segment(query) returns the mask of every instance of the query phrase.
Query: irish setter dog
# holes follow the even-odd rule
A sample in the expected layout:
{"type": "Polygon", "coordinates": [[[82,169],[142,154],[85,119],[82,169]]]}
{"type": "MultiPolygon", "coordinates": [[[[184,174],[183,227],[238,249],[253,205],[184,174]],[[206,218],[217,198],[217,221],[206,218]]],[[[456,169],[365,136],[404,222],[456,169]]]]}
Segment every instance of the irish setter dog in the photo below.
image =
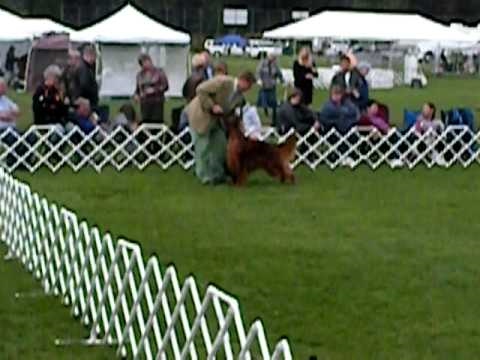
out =
{"type": "Polygon", "coordinates": [[[233,115],[224,121],[228,131],[227,160],[227,166],[235,186],[242,186],[246,184],[249,174],[258,169],[263,169],[271,176],[278,179],[283,183],[287,182],[293,184],[295,183],[295,178],[289,162],[293,160],[295,155],[296,143],[296,136],[292,134],[283,144],[277,145],[272,145],[262,141],[253,140],[245,137],[241,129],[241,119],[233,115]]]}

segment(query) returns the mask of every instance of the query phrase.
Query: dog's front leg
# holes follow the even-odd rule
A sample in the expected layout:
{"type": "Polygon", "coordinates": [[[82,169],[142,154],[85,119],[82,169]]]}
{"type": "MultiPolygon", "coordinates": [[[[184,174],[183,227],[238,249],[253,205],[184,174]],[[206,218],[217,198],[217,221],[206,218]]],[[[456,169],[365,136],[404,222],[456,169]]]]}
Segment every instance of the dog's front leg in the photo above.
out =
{"type": "Polygon", "coordinates": [[[247,181],[248,176],[248,172],[244,169],[242,169],[236,180],[236,182],[234,182],[235,186],[240,187],[246,186],[245,185],[247,181]]]}

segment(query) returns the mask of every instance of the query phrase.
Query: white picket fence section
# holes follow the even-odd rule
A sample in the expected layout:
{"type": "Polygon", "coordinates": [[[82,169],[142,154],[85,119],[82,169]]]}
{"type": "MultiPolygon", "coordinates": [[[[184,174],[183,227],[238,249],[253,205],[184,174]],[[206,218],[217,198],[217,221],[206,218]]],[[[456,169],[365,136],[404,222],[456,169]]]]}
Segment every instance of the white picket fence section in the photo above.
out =
{"type": "MultiPolygon", "coordinates": [[[[109,234],[102,234],[98,228],[89,226],[87,222],[79,220],[75,213],[51,202],[32,191],[28,185],[17,180],[0,166],[0,239],[8,248],[7,258],[18,259],[29,272],[40,281],[44,292],[59,297],[65,305],[71,307],[72,314],[91,329],[89,337],[79,342],[88,345],[102,345],[115,347],[118,356],[136,359],[293,359],[288,341],[282,338],[271,352],[261,320],[256,320],[246,332],[238,301],[213,285],[208,286],[202,296],[194,277],[190,276],[181,284],[174,266],[167,267],[163,272],[156,256],[152,256],[145,263],[141,248],[138,244],[123,240],[114,241],[109,234]]],[[[58,340],[57,345],[67,345],[73,342],[68,340],[58,340]]]]}
{"type": "MultiPolygon", "coordinates": [[[[99,127],[87,136],[77,127],[69,131],[54,126],[32,127],[23,134],[19,134],[13,129],[7,129],[0,132],[0,163],[11,172],[17,169],[23,169],[33,173],[44,166],[55,173],[65,166],[76,171],[89,167],[99,172],[108,167],[121,171],[132,167],[141,170],[153,165],[165,170],[175,165],[187,170],[194,166],[193,146],[188,129],[184,129],[180,134],[175,134],[166,125],[142,125],[133,134],[120,127],[108,132],[99,127]]],[[[429,167],[440,166],[448,168],[457,165],[465,167],[480,163],[480,154],[479,150],[480,132],[476,133],[465,126],[448,126],[442,133],[436,133],[432,130],[420,135],[413,129],[403,133],[393,127],[388,134],[383,135],[374,128],[353,128],[346,134],[341,134],[334,129],[325,134],[320,134],[313,130],[302,136],[297,133],[298,141],[297,152],[293,167],[304,165],[314,170],[321,166],[326,166],[333,170],[347,163],[352,169],[364,164],[374,170],[384,165],[394,169],[400,166],[410,169],[420,165],[429,167]]],[[[276,143],[285,139],[285,135],[281,136],[272,128],[264,128],[263,139],[276,143]]]]}

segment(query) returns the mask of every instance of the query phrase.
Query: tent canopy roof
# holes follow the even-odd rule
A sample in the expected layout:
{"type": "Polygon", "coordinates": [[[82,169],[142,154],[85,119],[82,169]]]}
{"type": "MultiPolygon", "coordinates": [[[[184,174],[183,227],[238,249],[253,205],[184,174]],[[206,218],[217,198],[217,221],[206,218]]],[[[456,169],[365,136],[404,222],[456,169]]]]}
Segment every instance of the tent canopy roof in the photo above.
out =
{"type": "Polygon", "coordinates": [[[87,42],[122,43],[128,44],[151,43],[184,44],[190,44],[190,35],[173,29],[157,21],[146,15],[130,4],[128,4],[113,14],[103,20],[84,29],[71,34],[72,41],[87,42]]]}
{"type": "Polygon", "coordinates": [[[32,39],[34,37],[50,32],[64,32],[69,33],[73,30],[67,27],[57,23],[52,20],[44,18],[23,18],[13,14],[0,8],[0,23],[2,26],[2,30],[0,33],[0,41],[19,41],[32,39]]]}
{"type": "Polygon", "coordinates": [[[243,47],[247,45],[247,39],[239,35],[231,34],[216,38],[216,42],[219,42],[228,45],[235,45],[241,47],[243,47]]]}
{"type": "Polygon", "coordinates": [[[308,40],[316,38],[326,38],[352,40],[381,41],[397,41],[401,40],[416,41],[423,41],[427,40],[440,41],[474,42],[474,37],[458,30],[450,28],[427,18],[416,14],[382,13],[376,13],[356,11],[324,11],[310,17],[264,33],[264,37],[274,39],[289,39],[308,40]]]}

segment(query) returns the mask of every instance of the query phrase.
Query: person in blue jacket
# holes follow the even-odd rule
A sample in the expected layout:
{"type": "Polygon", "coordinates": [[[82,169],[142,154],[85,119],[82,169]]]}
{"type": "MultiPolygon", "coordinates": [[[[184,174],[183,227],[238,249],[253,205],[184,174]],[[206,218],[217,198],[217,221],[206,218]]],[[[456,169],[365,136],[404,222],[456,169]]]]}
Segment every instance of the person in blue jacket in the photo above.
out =
{"type": "Polygon", "coordinates": [[[320,122],[324,131],[327,132],[331,129],[334,128],[342,134],[346,134],[349,130],[357,124],[360,118],[360,113],[357,107],[350,99],[350,97],[346,96],[344,90],[341,86],[335,85],[331,87],[330,94],[330,98],[324,105],[319,114],[320,122]]]}

